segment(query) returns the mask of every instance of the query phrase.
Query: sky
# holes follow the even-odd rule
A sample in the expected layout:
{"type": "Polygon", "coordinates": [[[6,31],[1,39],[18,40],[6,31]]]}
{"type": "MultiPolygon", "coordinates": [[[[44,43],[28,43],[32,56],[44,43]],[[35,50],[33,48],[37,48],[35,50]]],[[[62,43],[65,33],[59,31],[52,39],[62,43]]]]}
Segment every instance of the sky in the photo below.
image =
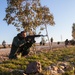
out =
{"type": "MultiPolygon", "coordinates": [[[[47,26],[47,27],[49,38],[53,37],[54,41],[56,42],[61,41],[65,41],[67,39],[71,40],[72,38],[72,27],[74,22],[75,24],[75,8],[74,10],[75,6],[75,0],[41,0],[42,7],[43,6],[45,6],[49,8],[51,13],[52,13],[54,17],[55,25],[54,26],[48,25],[47,26]]],[[[3,18],[4,18],[6,14],[5,10],[7,6],[7,4],[6,0],[0,0],[0,43],[1,45],[3,40],[7,41],[6,42],[6,43],[11,44],[14,37],[15,36],[19,33],[13,25],[8,25],[4,20],[3,22],[3,18]]],[[[42,34],[46,35],[44,34],[46,34],[46,30],[45,30],[41,32],[43,33],[42,34]]],[[[36,39],[36,42],[40,42],[40,39],[36,39]]]]}

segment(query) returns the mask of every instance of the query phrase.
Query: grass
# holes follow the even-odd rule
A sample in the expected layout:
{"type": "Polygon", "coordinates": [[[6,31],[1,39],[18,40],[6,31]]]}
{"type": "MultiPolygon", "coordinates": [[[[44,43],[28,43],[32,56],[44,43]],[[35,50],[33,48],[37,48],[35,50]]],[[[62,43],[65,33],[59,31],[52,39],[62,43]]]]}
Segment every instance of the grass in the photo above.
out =
{"type": "MultiPolygon", "coordinates": [[[[6,75],[4,74],[9,75],[14,75],[12,74],[10,72],[10,71],[16,69],[25,70],[28,63],[34,61],[40,61],[42,66],[42,69],[46,68],[46,67],[51,65],[49,64],[57,64],[59,61],[64,62],[68,62],[70,65],[71,66],[75,67],[75,47],[71,47],[67,48],[64,48],[58,49],[51,51],[45,52],[44,50],[38,54],[35,55],[35,54],[32,55],[25,58],[26,57],[24,57],[17,59],[10,60],[4,61],[0,64],[0,75],[6,75]]],[[[68,71],[62,75],[70,75],[71,72],[71,75],[73,71],[68,71]]],[[[45,73],[43,70],[44,75],[47,75],[45,70],[45,73]]],[[[13,74],[15,75],[17,74],[13,74]]]]}

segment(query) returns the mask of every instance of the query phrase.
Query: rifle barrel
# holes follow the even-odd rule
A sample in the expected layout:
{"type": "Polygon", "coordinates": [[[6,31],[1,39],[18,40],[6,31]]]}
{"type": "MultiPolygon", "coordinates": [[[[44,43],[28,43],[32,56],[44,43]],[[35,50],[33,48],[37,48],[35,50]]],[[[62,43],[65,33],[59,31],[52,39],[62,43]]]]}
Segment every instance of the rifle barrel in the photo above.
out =
{"type": "Polygon", "coordinates": [[[35,37],[33,38],[38,37],[44,36],[43,37],[47,36],[48,35],[30,35],[26,37],[30,38],[35,37]]]}

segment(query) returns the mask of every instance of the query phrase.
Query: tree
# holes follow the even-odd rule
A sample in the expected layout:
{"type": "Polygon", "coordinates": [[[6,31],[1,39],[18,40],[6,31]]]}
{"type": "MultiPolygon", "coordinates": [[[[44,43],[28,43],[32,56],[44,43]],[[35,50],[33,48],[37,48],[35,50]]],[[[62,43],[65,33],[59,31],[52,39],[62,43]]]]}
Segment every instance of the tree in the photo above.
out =
{"type": "Polygon", "coordinates": [[[6,15],[4,19],[7,23],[9,26],[10,24],[15,26],[17,29],[18,30],[25,29],[23,30],[29,31],[30,29],[35,30],[38,26],[46,24],[46,25],[50,24],[48,25],[54,25],[55,24],[53,15],[50,13],[49,8],[45,6],[41,6],[40,0],[7,0],[7,2],[6,15]]]}
{"type": "Polygon", "coordinates": [[[6,42],[7,41],[3,40],[2,44],[5,49],[6,47],[6,42]]]}
{"type": "Polygon", "coordinates": [[[75,23],[73,23],[72,30],[72,36],[74,40],[75,38],[75,23]]]}

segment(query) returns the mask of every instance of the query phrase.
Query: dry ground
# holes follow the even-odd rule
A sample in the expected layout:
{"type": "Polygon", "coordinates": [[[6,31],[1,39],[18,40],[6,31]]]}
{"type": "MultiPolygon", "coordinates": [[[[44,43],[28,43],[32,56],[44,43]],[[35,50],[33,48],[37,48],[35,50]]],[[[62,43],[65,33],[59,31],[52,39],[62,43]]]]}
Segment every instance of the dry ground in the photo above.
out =
{"type": "Polygon", "coordinates": [[[10,48],[6,48],[5,50],[5,48],[1,48],[0,51],[0,62],[1,62],[8,59],[8,56],[10,52],[10,48]]]}

